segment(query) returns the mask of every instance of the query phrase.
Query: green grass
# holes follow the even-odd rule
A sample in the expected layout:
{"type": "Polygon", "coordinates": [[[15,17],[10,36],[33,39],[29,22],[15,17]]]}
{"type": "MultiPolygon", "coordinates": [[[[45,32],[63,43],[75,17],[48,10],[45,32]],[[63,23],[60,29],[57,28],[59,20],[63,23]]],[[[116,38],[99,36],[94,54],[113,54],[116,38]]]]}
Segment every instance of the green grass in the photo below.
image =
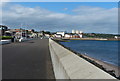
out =
{"type": "Polygon", "coordinates": [[[13,37],[11,36],[0,36],[0,39],[11,39],[13,37]]]}

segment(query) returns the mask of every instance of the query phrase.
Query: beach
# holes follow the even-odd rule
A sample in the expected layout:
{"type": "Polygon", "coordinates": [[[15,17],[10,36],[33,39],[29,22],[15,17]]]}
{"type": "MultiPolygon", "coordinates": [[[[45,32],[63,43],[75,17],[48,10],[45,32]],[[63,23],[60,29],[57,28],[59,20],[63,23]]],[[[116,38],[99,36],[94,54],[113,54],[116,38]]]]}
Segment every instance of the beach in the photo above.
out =
{"type": "Polygon", "coordinates": [[[107,63],[97,59],[90,57],[86,55],[82,54],[82,56],[91,60],[99,64],[100,65],[104,66],[102,67],[104,68],[108,71],[110,71],[114,70],[115,72],[116,77],[119,77],[120,75],[119,71],[120,73],[120,67],[107,63]]]}

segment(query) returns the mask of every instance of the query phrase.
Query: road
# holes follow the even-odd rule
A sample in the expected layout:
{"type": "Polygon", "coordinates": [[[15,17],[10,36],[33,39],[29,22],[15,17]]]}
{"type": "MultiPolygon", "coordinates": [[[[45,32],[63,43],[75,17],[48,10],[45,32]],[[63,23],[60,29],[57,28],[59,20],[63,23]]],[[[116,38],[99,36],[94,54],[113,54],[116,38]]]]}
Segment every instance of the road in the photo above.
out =
{"type": "Polygon", "coordinates": [[[49,45],[48,41],[50,40],[47,39],[34,39],[36,40],[25,41],[27,42],[17,43],[7,44],[2,46],[2,79],[54,79],[54,75],[51,61],[49,49],[48,45],[49,45]]]}

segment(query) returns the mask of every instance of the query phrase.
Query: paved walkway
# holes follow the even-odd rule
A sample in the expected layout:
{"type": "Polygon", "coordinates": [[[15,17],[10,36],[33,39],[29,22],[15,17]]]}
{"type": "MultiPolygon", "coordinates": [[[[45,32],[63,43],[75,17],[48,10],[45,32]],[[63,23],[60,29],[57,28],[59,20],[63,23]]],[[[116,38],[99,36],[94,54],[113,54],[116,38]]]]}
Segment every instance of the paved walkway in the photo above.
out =
{"type": "Polygon", "coordinates": [[[50,55],[48,44],[48,39],[36,39],[34,40],[33,40],[25,42],[19,43],[15,43],[4,45],[3,44],[2,51],[2,78],[5,79],[54,79],[54,75],[53,73],[51,60],[50,55]]]}

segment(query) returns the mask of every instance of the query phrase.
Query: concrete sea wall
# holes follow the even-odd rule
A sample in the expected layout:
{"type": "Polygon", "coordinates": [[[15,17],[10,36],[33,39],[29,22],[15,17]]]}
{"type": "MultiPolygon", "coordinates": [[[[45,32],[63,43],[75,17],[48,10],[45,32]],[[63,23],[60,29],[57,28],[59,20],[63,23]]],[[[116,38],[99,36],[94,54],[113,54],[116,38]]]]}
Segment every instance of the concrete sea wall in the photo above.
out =
{"type": "Polygon", "coordinates": [[[52,60],[53,68],[56,80],[57,79],[115,79],[114,77],[100,69],[87,61],[80,57],[76,55],[72,52],[60,45],[54,41],[50,39],[49,40],[49,46],[52,60]]]}

